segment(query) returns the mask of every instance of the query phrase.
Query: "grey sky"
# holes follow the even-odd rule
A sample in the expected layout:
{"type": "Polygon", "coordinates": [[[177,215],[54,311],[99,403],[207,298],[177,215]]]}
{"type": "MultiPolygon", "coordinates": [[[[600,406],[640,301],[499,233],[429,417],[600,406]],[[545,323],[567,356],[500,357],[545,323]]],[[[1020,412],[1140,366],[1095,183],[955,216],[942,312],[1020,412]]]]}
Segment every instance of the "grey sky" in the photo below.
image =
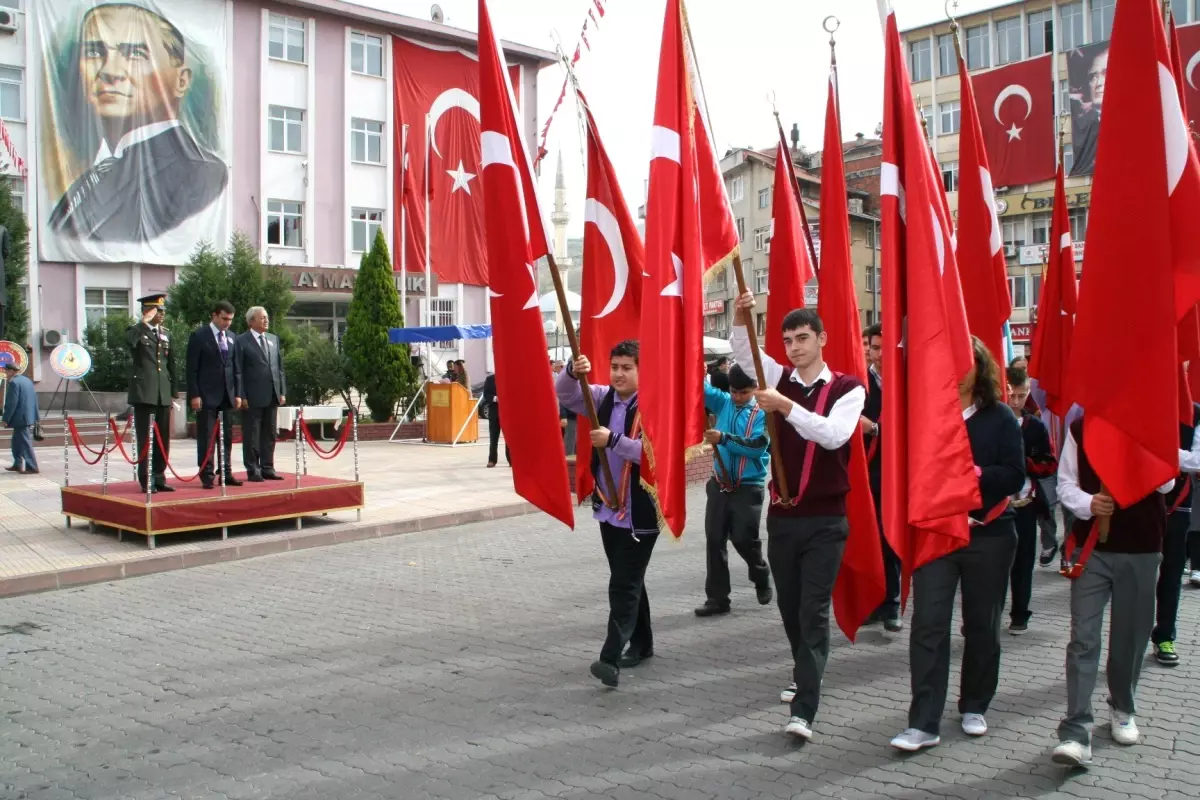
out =
{"type": "MultiPolygon", "coordinates": [[[[773,92],[786,131],[798,122],[803,145],[818,150],[822,143],[829,58],[828,36],[821,28],[822,19],[831,14],[840,17],[841,27],[837,35],[844,139],[860,131],[870,137],[881,119],[883,54],[877,0],[690,0],[687,7],[719,153],[736,146],[769,147],[778,139],[767,95],[773,92]]],[[[587,31],[592,52],[586,50],[576,72],[593,108],[601,136],[615,165],[626,199],[634,213],[643,200],[643,183],[648,171],[649,139],[665,0],[605,0],[607,15],[587,31]]],[[[488,0],[493,20],[500,37],[553,50],[552,30],[558,30],[565,50],[572,52],[591,0],[488,0]]],[[[580,236],[586,177],[576,107],[569,94],[554,123],[539,185],[539,195],[547,205],[553,199],[554,157],[562,148],[573,236],[580,236]]],[[[893,0],[901,30],[944,17],[942,0],[893,0]]],[[[477,0],[441,0],[447,24],[473,31],[477,26],[477,0]]],[[[539,78],[539,123],[553,107],[564,74],[559,67],[544,69],[539,78]]],[[[365,4],[428,20],[431,3],[424,0],[358,0],[365,4]]],[[[1000,5],[1001,0],[963,0],[959,14],[1000,5]]]]}

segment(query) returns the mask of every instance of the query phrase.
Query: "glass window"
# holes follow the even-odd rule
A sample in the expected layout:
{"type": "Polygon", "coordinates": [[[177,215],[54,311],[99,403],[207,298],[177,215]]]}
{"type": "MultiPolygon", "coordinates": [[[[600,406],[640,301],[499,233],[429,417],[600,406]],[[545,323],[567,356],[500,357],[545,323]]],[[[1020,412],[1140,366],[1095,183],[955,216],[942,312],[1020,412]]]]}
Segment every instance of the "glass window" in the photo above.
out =
{"type": "Polygon", "coordinates": [[[766,209],[770,207],[770,188],[764,189],[758,191],[758,209],[766,209]]]}
{"type": "Polygon", "coordinates": [[[269,107],[268,134],[268,147],[270,151],[303,154],[303,130],[304,110],[272,105],[269,107]]]}
{"type": "Polygon", "coordinates": [[[22,212],[26,212],[25,199],[25,180],[18,176],[11,176],[6,176],[9,184],[12,200],[15,205],[20,208],[22,212]]]}
{"type": "Polygon", "coordinates": [[[931,80],[931,47],[928,37],[909,43],[911,80],[915,82],[931,80]]]}
{"type": "Polygon", "coordinates": [[[1027,56],[1032,58],[1047,53],[1053,52],[1053,14],[1051,9],[1046,9],[1038,12],[1033,12],[1027,15],[1027,33],[1028,49],[1027,56]]]}
{"type": "Polygon", "coordinates": [[[1086,241],[1088,217],[1088,208],[1078,208],[1070,211],[1069,216],[1071,231],[1072,241],[1082,243],[1086,241]]]}
{"type": "Polygon", "coordinates": [[[22,99],[23,91],[23,69],[6,66],[0,66],[0,118],[19,121],[24,119],[22,99]]]}
{"type": "Polygon", "coordinates": [[[1012,307],[1018,309],[1022,309],[1027,307],[1026,284],[1024,276],[1009,276],[1010,298],[1012,307]]]}
{"type": "Polygon", "coordinates": [[[1031,274],[1028,279],[1030,286],[1029,295],[1030,307],[1035,308],[1039,302],[1042,277],[1040,274],[1031,274]]]}
{"type": "Polygon", "coordinates": [[[1070,89],[1070,85],[1068,80],[1059,80],[1059,113],[1071,113],[1070,89]]]}
{"type": "Polygon", "coordinates": [[[926,105],[921,107],[920,111],[927,133],[932,133],[934,121],[932,105],[926,105]]]}
{"type": "Polygon", "coordinates": [[[1021,45],[1022,45],[1021,22],[1019,16],[1003,20],[999,20],[995,24],[997,43],[996,62],[998,66],[1021,60],[1022,56],[1021,45]]]}
{"type": "Polygon", "coordinates": [[[771,238],[769,225],[755,230],[754,235],[754,251],[760,251],[767,250],[769,242],[771,238]]]}
{"type": "Polygon", "coordinates": [[[973,70],[988,68],[991,66],[990,57],[990,38],[987,24],[966,29],[966,51],[965,55],[968,69],[973,70]]]}
{"type": "Polygon", "coordinates": [[[1038,214],[1031,217],[1032,231],[1032,243],[1040,245],[1048,244],[1051,224],[1051,214],[1038,214]]]}
{"type": "Polygon", "coordinates": [[[739,239],[739,242],[743,242],[745,238],[744,234],[745,222],[744,218],[736,218],[736,226],[739,239]]]}
{"type": "Polygon", "coordinates": [[[305,30],[306,24],[304,20],[271,13],[269,19],[269,47],[268,54],[270,58],[285,60],[300,63],[305,63],[305,30]]]}
{"type": "Polygon", "coordinates": [[[277,200],[268,200],[267,229],[267,244],[284,247],[300,248],[304,247],[303,230],[303,220],[304,204],[300,202],[277,200]]]}
{"type": "Polygon", "coordinates": [[[1064,172],[1069,175],[1073,167],[1073,149],[1072,144],[1069,143],[1064,145],[1063,156],[1064,172]]]}
{"type": "Polygon", "coordinates": [[[952,192],[957,191],[958,185],[959,161],[951,161],[941,163],[941,171],[945,192],[952,192]]]}
{"type": "Polygon", "coordinates": [[[383,64],[383,41],[380,37],[358,32],[352,32],[350,38],[351,71],[357,73],[376,76],[382,76],[383,64]]]}
{"type": "MultiPolygon", "coordinates": [[[[457,325],[455,302],[453,298],[430,298],[430,325],[437,327],[445,327],[457,325]]],[[[434,344],[436,349],[451,350],[457,348],[457,341],[444,341],[434,344]]]]}
{"type": "Polygon", "coordinates": [[[875,291],[875,268],[867,265],[864,272],[864,291],[872,293],[875,291]]]}
{"type": "Polygon", "coordinates": [[[370,249],[376,237],[377,232],[381,229],[383,217],[383,210],[359,208],[351,208],[352,251],[356,252],[364,252],[370,249]]]}
{"type": "MultiPolygon", "coordinates": [[[[768,270],[764,268],[755,269],[754,276],[755,284],[754,291],[761,294],[767,292],[769,284],[768,270]]],[[[761,315],[760,318],[766,317],[761,315]]]]}
{"type": "Polygon", "coordinates": [[[382,164],[382,139],[383,123],[369,120],[354,118],[351,122],[351,161],[376,164],[382,164]]]}
{"type": "Polygon", "coordinates": [[[758,337],[762,337],[766,335],[766,323],[767,319],[766,314],[759,314],[756,318],[756,329],[758,337]]]}
{"type": "Polygon", "coordinates": [[[960,130],[961,112],[961,104],[959,100],[955,100],[939,104],[939,134],[957,134],[960,130]]]}
{"type": "Polygon", "coordinates": [[[13,9],[20,10],[22,6],[21,0],[0,0],[0,7],[10,8],[13,9]]]}
{"type": "Polygon", "coordinates": [[[1091,0],[1091,39],[1092,43],[1106,41],[1111,37],[1116,0],[1091,0]]]}
{"type": "Polygon", "coordinates": [[[1009,219],[1004,219],[1001,224],[1003,241],[1006,247],[1015,249],[1026,245],[1027,228],[1025,216],[1009,219]]]}
{"type": "Polygon", "coordinates": [[[1060,16],[1060,51],[1064,52],[1084,46],[1084,14],[1082,1],[1060,6],[1059,12],[1060,16]]]}
{"type": "Polygon", "coordinates": [[[730,188],[731,202],[737,202],[744,199],[745,189],[745,181],[744,176],[739,175],[732,178],[730,184],[730,188]]]}
{"type": "Polygon", "coordinates": [[[130,314],[130,289],[113,289],[85,288],[85,316],[86,324],[91,324],[102,321],[108,316],[118,316],[130,314]]]}
{"type": "Polygon", "coordinates": [[[938,44],[938,62],[939,66],[938,71],[938,76],[950,76],[958,74],[958,62],[953,40],[953,34],[943,34],[938,36],[937,40],[938,44]]]}

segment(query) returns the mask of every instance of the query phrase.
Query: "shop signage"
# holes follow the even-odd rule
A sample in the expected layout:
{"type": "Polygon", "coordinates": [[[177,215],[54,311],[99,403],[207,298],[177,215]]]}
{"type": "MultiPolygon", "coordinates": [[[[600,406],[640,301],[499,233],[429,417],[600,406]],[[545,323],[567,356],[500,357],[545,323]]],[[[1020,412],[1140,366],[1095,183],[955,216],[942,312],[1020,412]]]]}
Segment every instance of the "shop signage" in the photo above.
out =
{"type": "Polygon", "coordinates": [[[716,300],[712,300],[704,302],[704,314],[708,315],[713,314],[719,314],[724,313],[725,307],[725,301],[720,299],[716,300]]]}
{"type": "Polygon", "coordinates": [[[1010,327],[1011,336],[1014,342],[1027,342],[1031,340],[1033,333],[1033,323],[1012,323],[1010,327]]]}
{"type": "MultiPolygon", "coordinates": [[[[1029,192],[1022,195],[1018,201],[1016,197],[997,199],[997,211],[999,216],[1034,213],[1040,211],[1047,211],[1053,209],[1053,190],[1046,190],[1038,192],[1029,192]]],[[[1066,194],[1067,206],[1073,208],[1090,206],[1090,190],[1066,194]]]]}
{"type": "MultiPolygon", "coordinates": [[[[1022,246],[1019,250],[1019,264],[1023,266],[1038,266],[1046,263],[1046,257],[1047,245],[1032,245],[1022,246]]],[[[1084,242],[1073,242],[1074,258],[1076,262],[1082,262],[1084,254],[1084,242]]]]}
{"type": "MultiPolygon", "coordinates": [[[[290,266],[280,267],[290,278],[293,290],[300,292],[352,293],[358,273],[357,269],[349,269],[338,267],[321,267],[313,268],[290,266]]],[[[407,293],[412,294],[424,294],[426,290],[425,274],[421,273],[407,275],[407,293]]],[[[403,287],[400,273],[394,273],[394,281],[398,292],[403,287]]],[[[436,277],[432,276],[431,294],[436,291],[436,277]]]]}

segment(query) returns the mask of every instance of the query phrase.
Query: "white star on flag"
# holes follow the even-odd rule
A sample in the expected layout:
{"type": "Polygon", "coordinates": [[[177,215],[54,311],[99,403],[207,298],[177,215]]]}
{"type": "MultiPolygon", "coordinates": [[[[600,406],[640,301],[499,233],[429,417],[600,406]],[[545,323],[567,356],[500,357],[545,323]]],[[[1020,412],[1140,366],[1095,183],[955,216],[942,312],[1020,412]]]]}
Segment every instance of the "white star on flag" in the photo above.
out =
{"type": "Polygon", "coordinates": [[[1021,133],[1023,129],[1015,125],[1015,122],[1010,129],[1006,132],[1009,138],[1009,141],[1018,140],[1021,138],[1021,133]]]}
{"type": "Polygon", "coordinates": [[[476,178],[476,174],[466,172],[461,159],[456,170],[446,170],[447,174],[453,179],[452,192],[462,189],[471,195],[469,181],[476,178]]]}

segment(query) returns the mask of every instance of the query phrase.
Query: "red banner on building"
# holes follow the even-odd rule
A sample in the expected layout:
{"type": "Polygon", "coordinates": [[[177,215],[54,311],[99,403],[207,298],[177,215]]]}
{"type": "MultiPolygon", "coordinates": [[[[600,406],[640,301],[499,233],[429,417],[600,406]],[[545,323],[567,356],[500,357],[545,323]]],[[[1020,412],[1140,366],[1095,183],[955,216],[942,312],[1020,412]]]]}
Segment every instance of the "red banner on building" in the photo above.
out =
{"type": "Polygon", "coordinates": [[[1056,169],[1056,138],[1054,88],[1050,54],[971,76],[979,111],[980,125],[984,138],[994,185],[1007,186],[1035,183],[1052,179],[1056,169]]]}
{"type": "Polygon", "coordinates": [[[1176,27],[1180,52],[1180,60],[1183,70],[1183,77],[1189,121],[1194,130],[1200,128],[1200,23],[1176,27]]]}

